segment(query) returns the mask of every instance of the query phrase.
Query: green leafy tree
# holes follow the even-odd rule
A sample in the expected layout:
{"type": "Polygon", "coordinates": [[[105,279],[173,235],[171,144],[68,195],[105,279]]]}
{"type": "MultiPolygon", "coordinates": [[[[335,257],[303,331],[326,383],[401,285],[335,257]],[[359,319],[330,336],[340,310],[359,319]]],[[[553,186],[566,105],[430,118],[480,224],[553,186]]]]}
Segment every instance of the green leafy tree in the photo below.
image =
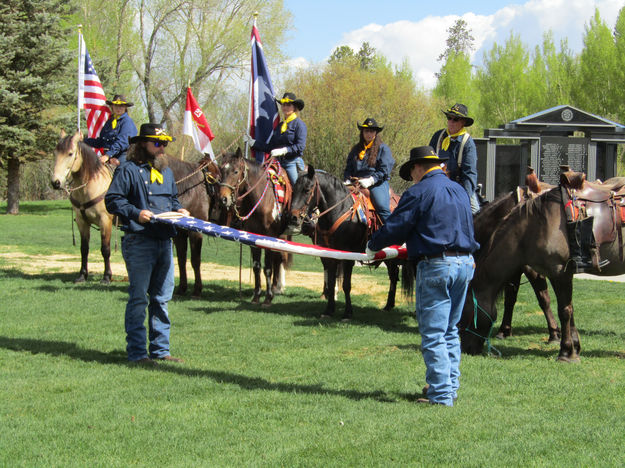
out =
{"type": "Polygon", "coordinates": [[[455,23],[447,30],[448,34],[446,41],[446,50],[438,57],[438,61],[446,62],[450,55],[465,54],[470,54],[474,49],[474,38],[471,33],[471,30],[463,19],[457,19],[455,23]]]}
{"type": "Polygon", "coordinates": [[[504,46],[494,43],[492,49],[484,53],[483,67],[477,72],[477,87],[480,94],[480,103],[478,119],[484,128],[493,127],[528,114],[528,96],[530,96],[529,70],[530,55],[518,36],[511,33],[504,46]]]}
{"type": "Polygon", "coordinates": [[[38,160],[48,156],[60,122],[71,116],[68,112],[67,103],[75,100],[70,96],[74,90],[67,78],[73,53],[68,44],[69,31],[67,21],[76,6],[66,0],[5,0],[0,6],[0,162],[7,172],[7,213],[16,215],[19,211],[20,169],[25,162],[38,160]]]}
{"type": "Polygon", "coordinates": [[[601,18],[597,8],[593,17],[585,28],[584,45],[580,57],[579,79],[574,89],[574,97],[579,106],[589,111],[603,116],[615,118],[623,103],[615,99],[619,92],[618,85],[619,68],[623,66],[617,60],[617,50],[612,32],[601,18]]]}
{"type": "MultiPolygon", "coordinates": [[[[622,65],[625,64],[625,6],[619,12],[614,30],[614,36],[616,51],[616,63],[620,65],[616,67],[615,74],[615,86],[613,99],[619,103],[623,103],[625,99],[625,66],[622,65]]],[[[619,122],[625,122],[625,109],[621,104],[617,108],[617,118],[619,122]]]]}

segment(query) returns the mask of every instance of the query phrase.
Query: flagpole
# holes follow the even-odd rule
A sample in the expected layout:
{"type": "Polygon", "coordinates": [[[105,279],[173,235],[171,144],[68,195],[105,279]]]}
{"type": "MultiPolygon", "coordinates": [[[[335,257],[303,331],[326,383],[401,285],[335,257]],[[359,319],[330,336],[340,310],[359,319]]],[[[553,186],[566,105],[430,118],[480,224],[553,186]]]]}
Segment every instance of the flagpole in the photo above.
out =
{"type": "Polygon", "coordinates": [[[80,87],[81,66],[82,46],[83,41],[82,36],[82,25],[78,25],[78,82],[77,105],[77,130],[80,130],[80,102],[81,104],[80,87]]]}
{"type": "MultiPolygon", "coordinates": [[[[253,76],[253,72],[254,71],[250,70],[250,75],[248,95],[249,95],[248,115],[247,119],[246,128],[246,132],[249,136],[249,128],[251,121],[251,113],[253,104],[252,99],[253,76]]],[[[249,145],[247,141],[245,143],[245,158],[248,159],[249,145]]],[[[253,27],[257,27],[256,21],[259,14],[258,12],[254,12],[253,17],[254,15],[254,20],[253,27]]]]}

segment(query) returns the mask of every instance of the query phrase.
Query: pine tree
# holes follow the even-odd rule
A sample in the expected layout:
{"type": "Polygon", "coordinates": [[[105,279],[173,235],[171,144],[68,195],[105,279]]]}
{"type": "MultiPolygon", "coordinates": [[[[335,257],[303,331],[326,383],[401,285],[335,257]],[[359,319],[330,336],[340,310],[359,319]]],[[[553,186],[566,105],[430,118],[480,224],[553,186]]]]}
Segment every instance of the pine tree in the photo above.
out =
{"type": "Polygon", "coordinates": [[[52,135],[58,133],[58,126],[53,128],[56,122],[72,109],[66,105],[72,101],[71,72],[67,69],[72,59],[72,52],[68,46],[69,29],[66,21],[75,9],[73,3],[66,0],[4,0],[0,6],[0,164],[7,170],[7,214],[17,214],[19,210],[20,166],[26,162],[41,159],[50,155],[52,135]]]}

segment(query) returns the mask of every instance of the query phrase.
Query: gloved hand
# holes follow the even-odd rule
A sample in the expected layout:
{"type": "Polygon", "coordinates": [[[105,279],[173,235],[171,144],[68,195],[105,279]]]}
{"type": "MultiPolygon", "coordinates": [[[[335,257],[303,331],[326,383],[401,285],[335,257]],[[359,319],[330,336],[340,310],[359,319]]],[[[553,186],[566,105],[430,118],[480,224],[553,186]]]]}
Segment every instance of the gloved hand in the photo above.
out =
{"type": "Polygon", "coordinates": [[[287,154],[287,148],[285,147],[281,148],[277,148],[272,150],[270,154],[273,157],[283,156],[283,155],[287,154]]]}
{"type": "Polygon", "coordinates": [[[373,176],[371,176],[366,178],[361,178],[359,179],[359,183],[362,187],[367,188],[374,184],[374,180],[373,176]]]}
{"type": "Polygon", "coordinates": [[[369,248],[369,244],[368,243],[365,250],[365,254],[371,259],[373,259],[378,251],[374,251],[369,248]]]}
{"type": "Polygon", "coordinates": [[[245,143],[247,143],[249,147],[251,147],[255,144],[256,140],[246,133],[243,134],[243,139],[245,143]]]}
{"type": "Polygon", "coordinates": [[[343,184],[346,185],[352,185],[352,181],[348,179],[347,179],[345,180],[344,180],[343,184]]]}

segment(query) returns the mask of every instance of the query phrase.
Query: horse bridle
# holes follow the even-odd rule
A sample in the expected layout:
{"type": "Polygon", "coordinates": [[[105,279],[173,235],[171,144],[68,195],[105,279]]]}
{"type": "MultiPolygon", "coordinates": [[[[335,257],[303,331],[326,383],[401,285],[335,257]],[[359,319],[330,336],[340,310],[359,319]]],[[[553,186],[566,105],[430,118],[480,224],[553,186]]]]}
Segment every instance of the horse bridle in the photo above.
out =
{"type": "Polygon", "coordinates": [[[310,218],[309,212],[313,211],[316,208],[318,208],[319,201],[321,198],[320,185],[318,180],[316,176],[314,176],[313,181],[314,179],[313,186],[310,191],[305,202],[300,209],[291,210],[291,214],[298,219],[302,220],[302,221],[306,219],[306,217],[310,218]],[[311,207],[310,204],[312,200],[313,196],[315,196],[315,205],[311,207]]]}

